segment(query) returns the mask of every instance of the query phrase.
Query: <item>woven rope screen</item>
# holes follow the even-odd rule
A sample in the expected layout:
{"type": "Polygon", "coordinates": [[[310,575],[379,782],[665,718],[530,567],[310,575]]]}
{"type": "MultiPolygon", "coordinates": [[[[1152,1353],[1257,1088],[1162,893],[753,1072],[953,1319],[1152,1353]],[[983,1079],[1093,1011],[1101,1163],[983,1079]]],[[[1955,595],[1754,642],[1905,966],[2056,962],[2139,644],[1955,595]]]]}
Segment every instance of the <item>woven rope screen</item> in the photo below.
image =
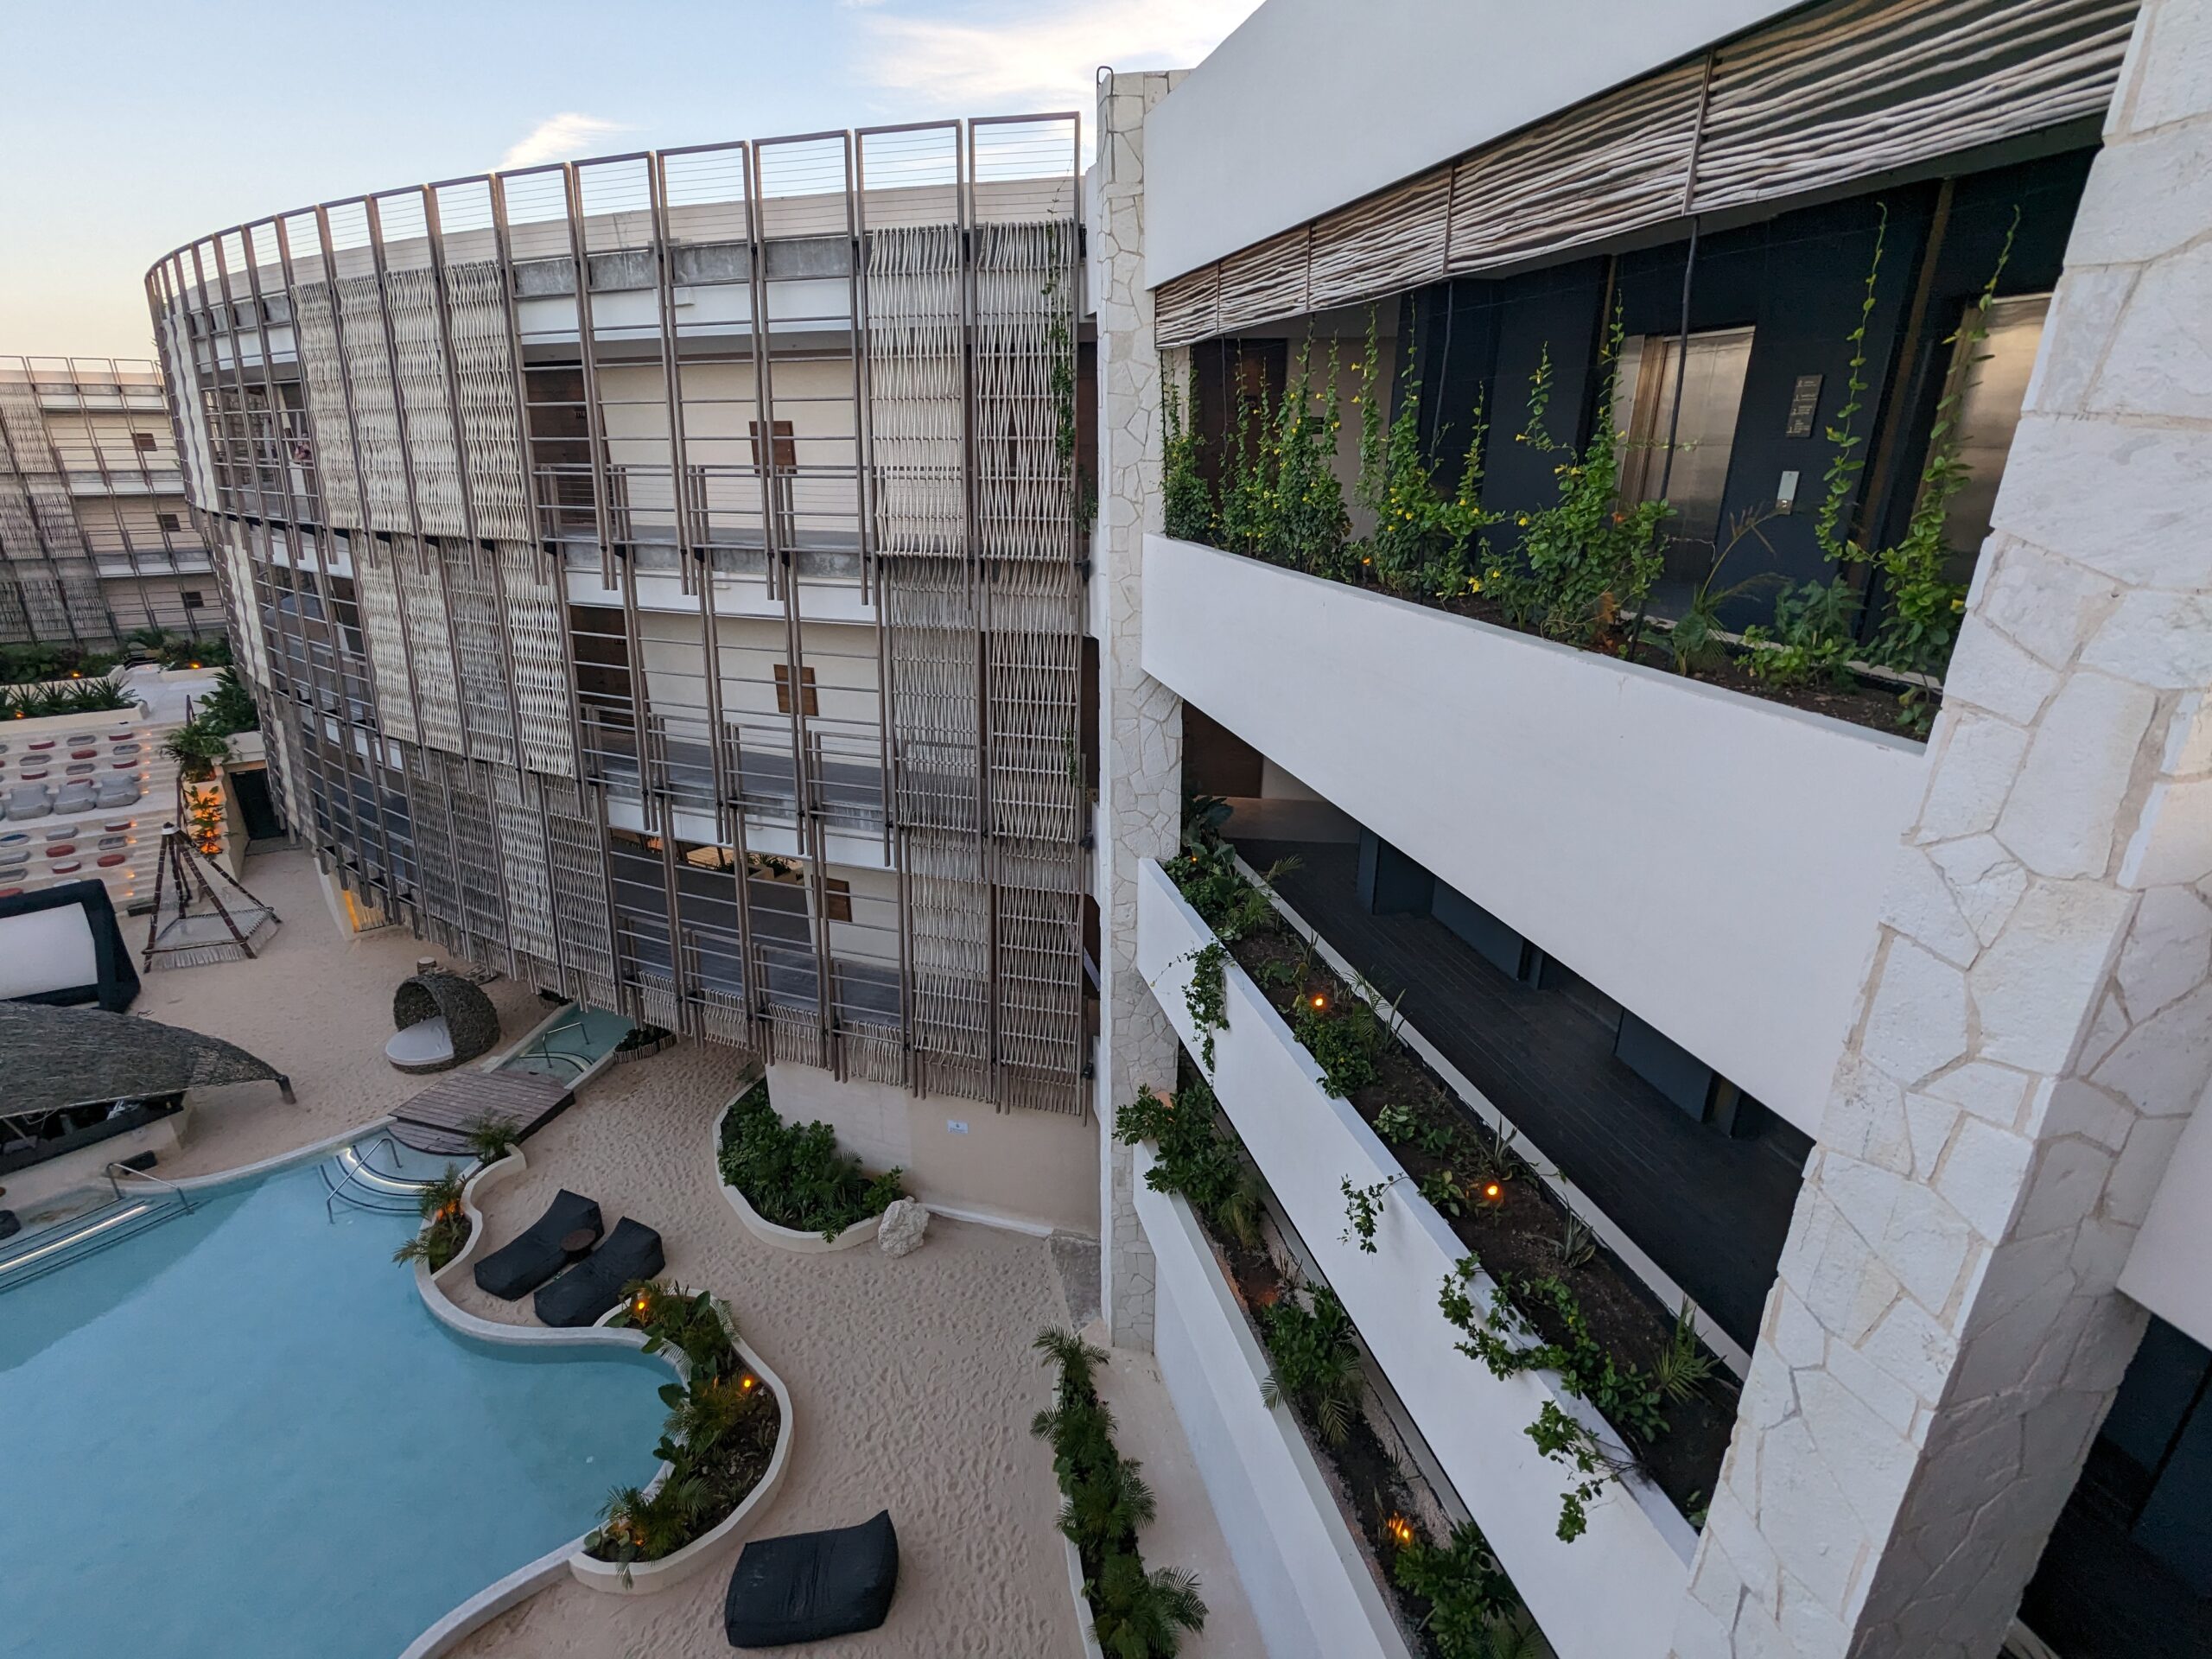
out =
{"type": "Polygon", "coordinates": [[[1417,177],[1163,283],[1156,293],[1156,342],[1169,347],[1335,306],[1378,299],[1447,276],[1477,274],[1592,245],[1690,214],[1782,201],[2101,113],[2112,95],[2138,0],[1836,0],[1557,114],[1417,177]]]}

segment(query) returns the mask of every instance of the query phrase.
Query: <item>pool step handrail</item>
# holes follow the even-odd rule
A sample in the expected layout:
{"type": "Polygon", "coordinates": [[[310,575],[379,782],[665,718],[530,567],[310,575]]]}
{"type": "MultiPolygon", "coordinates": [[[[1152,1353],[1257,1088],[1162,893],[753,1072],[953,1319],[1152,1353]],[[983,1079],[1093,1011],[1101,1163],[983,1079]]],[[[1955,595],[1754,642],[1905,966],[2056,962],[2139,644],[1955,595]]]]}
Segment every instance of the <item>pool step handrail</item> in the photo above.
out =
{"type": "Polygon", "coordinates": [[[117,1199],[121,1200],[124,1196],[120,1181],[124,1177],[144,1181],[165,1189],[175,1196],[186,1214],[193,1211],[194,1205],[188,1190],[175,1181],[118,1160],[108,1162],[103,1171],[117,1199]]]}
{"type": "Polygon", "coordinates": [[[336,1205],[341,1200],[356,1207],[389,1213],[410,1213],[416,1207],[416,1199],[432,1183],[405,1175],[401,1170],[398,1144],[387,1131],[365,1142],[341,1147],[332,1161],[345,1173],[334,1180],[328,1163],[320,1168],[327,1189],[326,1219],[334,1224],[336,1205]],[[379,1167],[372,1161],[379,1146],[391,1150],[392,1166],[389,1171],[379,1167]],[[379,1185],[387,1190],[379,1195],[374,1189],[379,1185]]]}

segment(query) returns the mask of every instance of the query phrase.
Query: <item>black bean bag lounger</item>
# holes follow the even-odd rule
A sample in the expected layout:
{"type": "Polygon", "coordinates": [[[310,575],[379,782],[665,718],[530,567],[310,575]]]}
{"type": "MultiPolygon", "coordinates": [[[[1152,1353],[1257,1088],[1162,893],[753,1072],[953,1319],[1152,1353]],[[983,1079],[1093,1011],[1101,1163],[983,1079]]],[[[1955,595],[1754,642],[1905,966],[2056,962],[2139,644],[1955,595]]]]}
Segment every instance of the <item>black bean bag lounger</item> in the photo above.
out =
{"type": "Polygon", "coordinates": [[[504,1300],[514,1301],[542,1286],[569,1262],[561,1243],[569,1233],[588,1229],[595,1243],[605,1231],[598,1203],[565,1188],[559,1191],[541,1217],[521,1234],[475,1264],[474,1279],[479,1288],[504,1300]]]}
{"type": "Polygon", "coordinates": [[[588,1325],[619,1303],[624,1287],[632,1281],[656,1278],[665,1266],[661,1235],[632,1218],[624,1217],[591,1255],[537,1291],[532,1306],[538,1319],[545,1325],[573,1327],[588,1325]]]}
{"type": "Polygon", "coordinates": [[[733,1648],[752,1649],[813,1641],[876,1629],[886,1620],[898,1581],[898,1544],[891,1516],[886,1510],[857,1526],[748,1541],[743,1548],[725,1599],[725,1630],[733,1648]]]}

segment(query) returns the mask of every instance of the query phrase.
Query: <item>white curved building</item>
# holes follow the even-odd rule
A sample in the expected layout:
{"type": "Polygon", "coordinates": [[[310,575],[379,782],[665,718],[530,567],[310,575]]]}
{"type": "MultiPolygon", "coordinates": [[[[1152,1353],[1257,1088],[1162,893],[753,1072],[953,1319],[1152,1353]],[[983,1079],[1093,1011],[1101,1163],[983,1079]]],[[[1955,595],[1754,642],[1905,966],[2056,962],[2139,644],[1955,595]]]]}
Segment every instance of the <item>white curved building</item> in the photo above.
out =
{"type": "MultiPolygon", "coordinates": [[[[1077,118],[1055,115],[734,143],[526,169],[323,204],[225,231],[165,257],[148,276],[194,506],[216,554],[241,662],[264,702],[289,815],[362,912],[400,920],[459,954],[607,1009],[855,1083],[1057,1116],[988,1115],[945,1190],[975,1197],[974,1166],[1011,1158],[1035,1217],[1080,1220],[1094,1205],[1095,1154],[1080,1127],[1094,1016],[1084,949],[1092,766],[1084,734],[1085,486],[1078,476],[1081,285],[1077,118]]],[[[928,1155],[891,1135],[863,1152],[927,1171],[928,1155]]]]}

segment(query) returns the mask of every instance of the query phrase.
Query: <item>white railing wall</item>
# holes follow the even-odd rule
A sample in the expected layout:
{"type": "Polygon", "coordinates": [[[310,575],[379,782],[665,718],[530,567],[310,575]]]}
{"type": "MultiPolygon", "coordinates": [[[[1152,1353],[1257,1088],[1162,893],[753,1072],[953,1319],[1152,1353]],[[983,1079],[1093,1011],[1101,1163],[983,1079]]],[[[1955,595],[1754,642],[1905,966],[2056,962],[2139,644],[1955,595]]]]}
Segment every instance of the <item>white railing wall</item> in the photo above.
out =
{"type": "MultiPolygon", "coordinates": [[[[1480,1526],[1561,1659],[1658,1659],[1667,1652],[1670,1611],[1685,1591],[1697,1535],[1662,1494],[1640,1479],[1611,1490],[1590,1507],[1587,1533],[1573,1543],[1560,1543],[1555,1531],[1568,1471],[1542,1457],[1523,1432],[1546,1401],[1558,1398],[1538,1373],[1499,1379],[1455,1347],[1460,1334],[1442,1318],[1438,1294],[1465,1249],[1436,1211],[1402,1180],[1387,1192],[1371,1255],[1346,1242],[1343,1179],[1362,1187],[1403,1173],[1398,1161],[1347,1103],[1325,1093],[1317,1065],[1234,960],[1224,965],[1227,1030],[1216,1031],[1212,1084],[1223,1107],[1272,1192],[1469,1511],[1480,1526]]],[[[1147,862],[1139,887],[1138,967],[1191,1054],[1199,1044],[1184,1000],[1194,954],[1214,937],[1155,863],[1147,862]]],[[[1599,1425],[1580,1402],[1559,1399],[1562,1410],[1599,1425]]],[[[1489,1281],[1477,1280],[1478,1305],[1489,1281]]]]}
{"type": "Polygon", "coordinates": [[[1910,741],[1189,543],[1147,537],[1142,662],[1147,672],[1808,1134],[1815,1133],[1902,832],[1927,772],[1923,747],[1910,741]]]}

